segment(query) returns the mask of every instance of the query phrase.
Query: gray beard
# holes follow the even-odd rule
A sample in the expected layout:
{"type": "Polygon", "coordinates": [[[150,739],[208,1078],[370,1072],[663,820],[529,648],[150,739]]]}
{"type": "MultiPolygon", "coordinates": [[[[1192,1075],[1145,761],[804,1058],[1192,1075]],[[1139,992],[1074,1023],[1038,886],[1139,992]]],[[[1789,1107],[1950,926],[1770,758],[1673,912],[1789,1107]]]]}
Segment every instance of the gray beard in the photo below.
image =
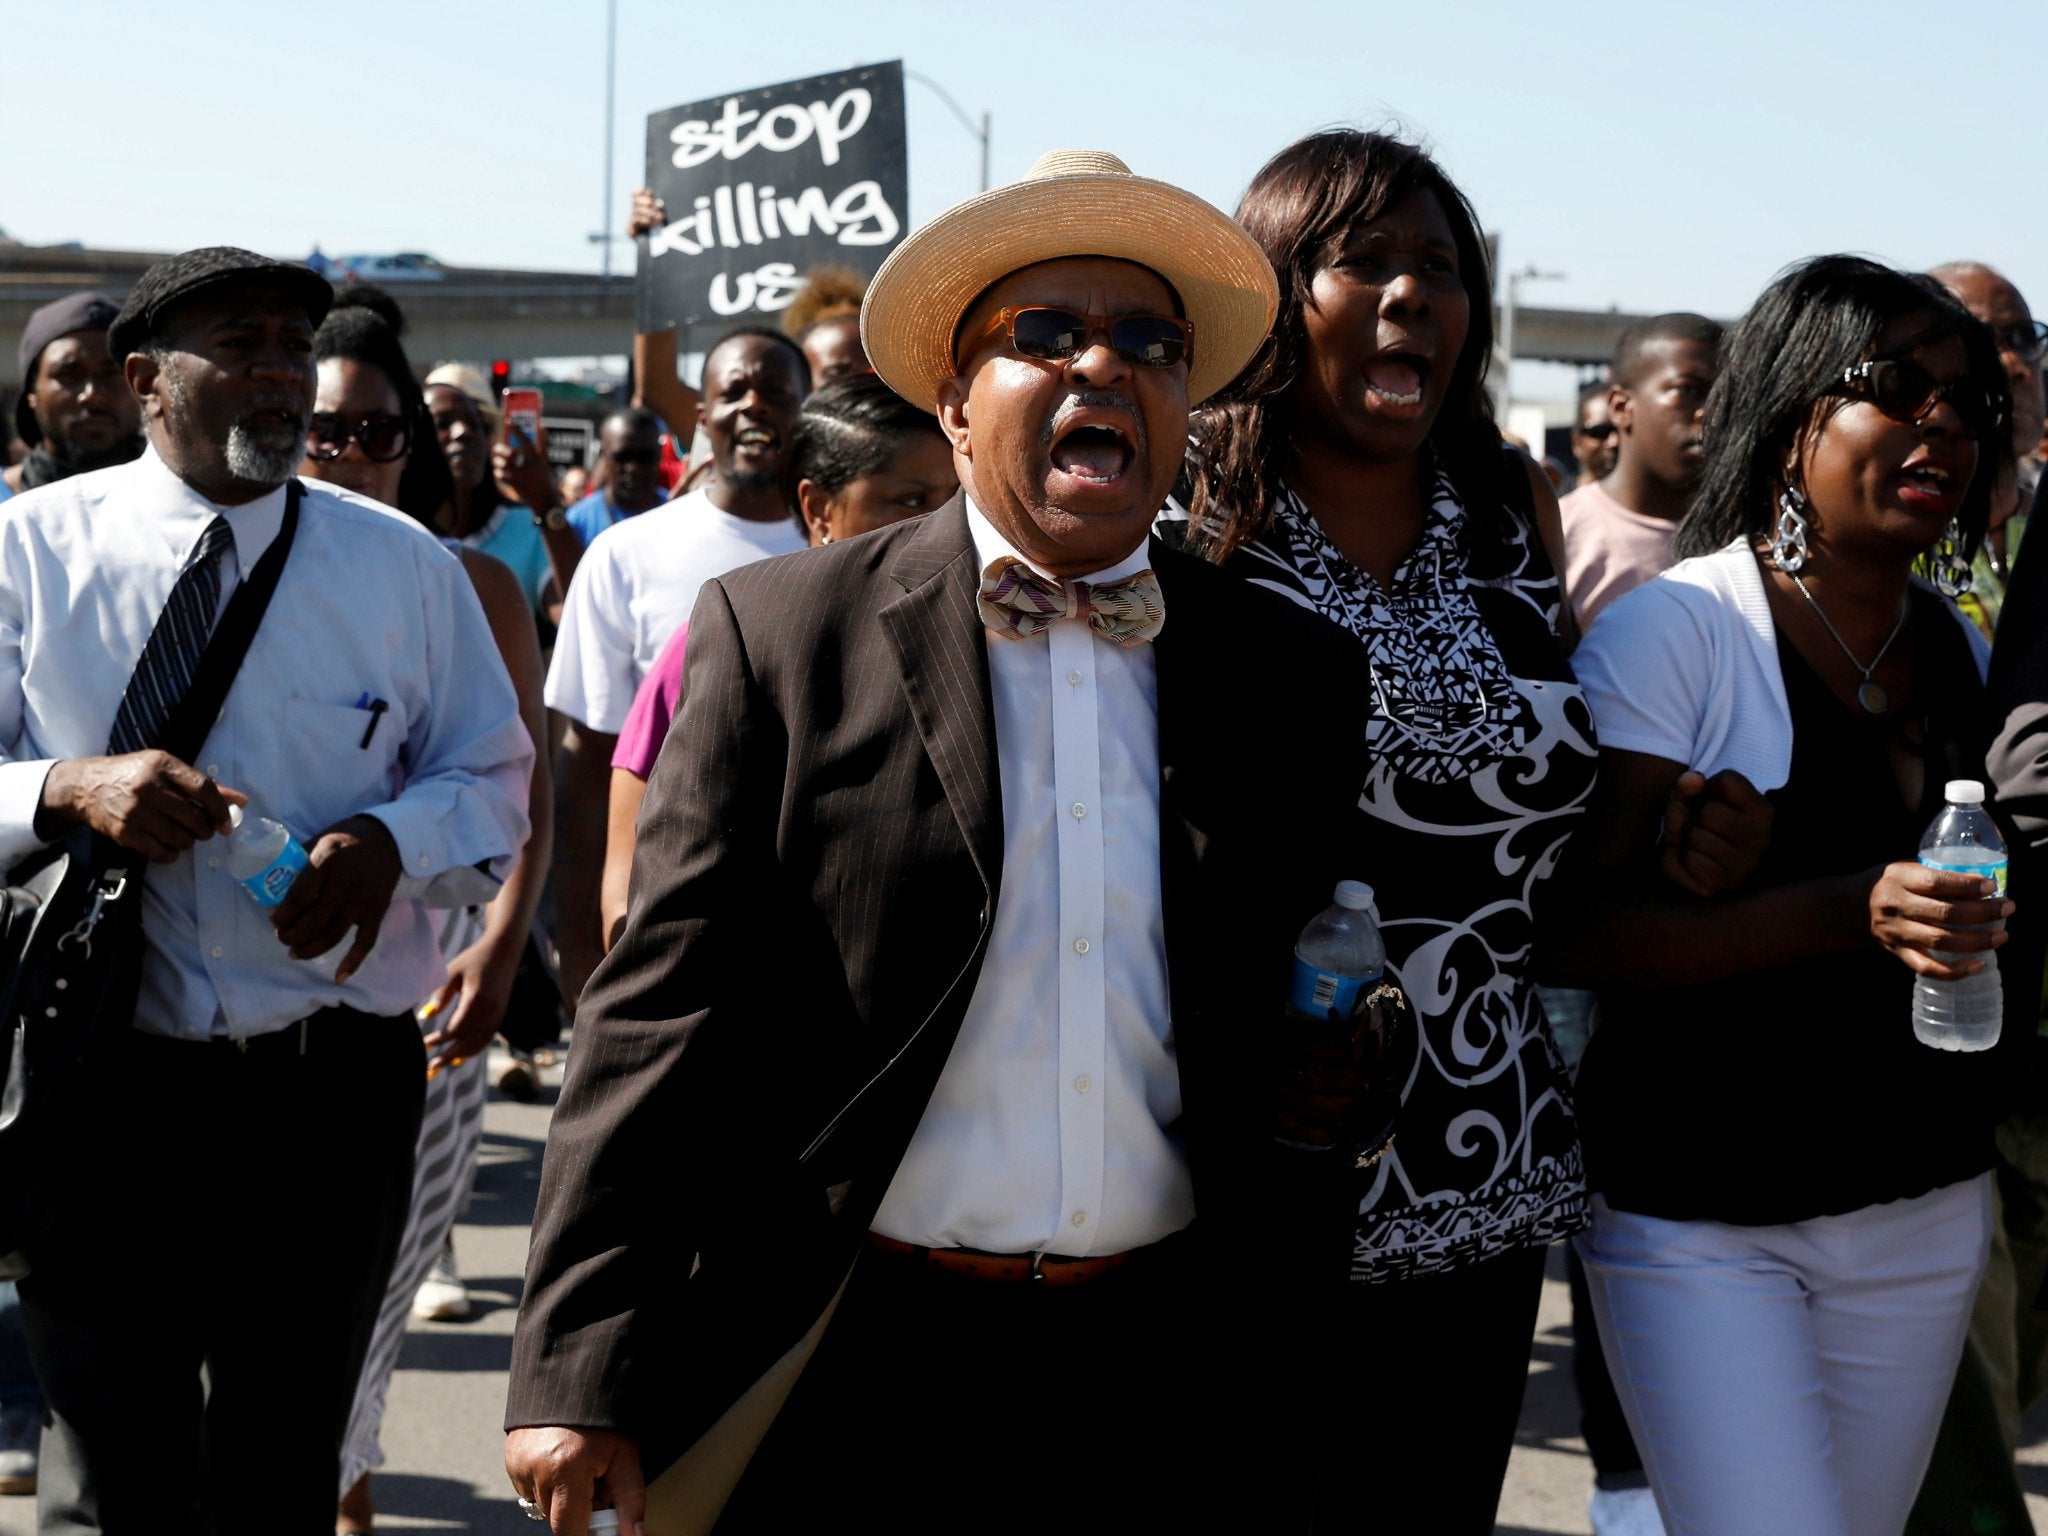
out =
{"type": "MultiPolygon", "coordinates": [[[[295,474],[304,457],[309,425],[303,419],[297,424],[290,442],[273,446],[259,442],[246,423],[238,421],[231,426],[225,446],[224,460],[228,472],[244,482],[273,486],[281,485],[295,474]]],[[[159,359],[168,403],[174,411],[183,412],[189,406],[189,388],[182,374],[159,359]]]]}
{"type": "Polygon", "coordinates": [[[308,428],[302,423],[297,427],[289,443],[270,445],[258,442],[247,426],[238,422],[231,427],[225,447],[225,462],[230,474],[246,482],[276,486],[283,483],[295,473],[304,457],[308,428]]]}

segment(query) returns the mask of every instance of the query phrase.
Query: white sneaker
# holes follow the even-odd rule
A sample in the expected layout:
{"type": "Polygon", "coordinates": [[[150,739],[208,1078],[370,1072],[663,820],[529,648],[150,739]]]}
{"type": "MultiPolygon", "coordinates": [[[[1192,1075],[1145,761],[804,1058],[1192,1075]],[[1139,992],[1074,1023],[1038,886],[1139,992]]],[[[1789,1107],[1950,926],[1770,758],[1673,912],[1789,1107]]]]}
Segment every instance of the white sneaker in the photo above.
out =
{"type": "Polygon", "coordinates": [[[1652,1492],[1648,1487],[1618,1489],[1594,1489],[1589,1505],[1589,1518],[1595,1536],[1665,1536],[1665,1529],[1652,1492]]]}
{"type": "Polygon", "coordinates": [[[472,1313],[472,1301],[455,1267],[452,1234],[434,1261],[427,1276],[416,1292],[412,1307],[413,1317],[425,1321],[459,1321],[468,1319],[472,1313]]]}
{"type": "Polygon", "coordinates": [[[0,1495],[31,1495],[37,1491],[38,1455],[41,1431],[40,1414],[13,1407],[0,1407],[0,1495]]]}

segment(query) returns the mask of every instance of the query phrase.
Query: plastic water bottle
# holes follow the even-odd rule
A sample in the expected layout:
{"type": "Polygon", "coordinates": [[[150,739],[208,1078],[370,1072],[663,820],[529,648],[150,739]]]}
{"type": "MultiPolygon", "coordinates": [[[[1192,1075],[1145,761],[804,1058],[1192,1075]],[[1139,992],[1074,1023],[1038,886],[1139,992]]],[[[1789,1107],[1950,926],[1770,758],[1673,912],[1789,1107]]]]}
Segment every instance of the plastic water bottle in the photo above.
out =
{"type": "MultiPolygon", "coordinates": [[[[1296,942],[1286,1014],[1292,1024],[1318,1034],[1333,1033],[1349,1041],[1360,999],[1380,982],[1387,962],[1370,885],[1348,880],[1336,884],[1333,905],[1309,921],[1296,942]]],[[[1279,1137],[1283,1145],[1317,1149],[1320,1144],[1279,1137]]]]}
{"type": "MultiPolygon", "coordinates": [[[[1990,1048],[1999,1039],[2002,1015],[2002,988],[1995,951],[1968,954],[1936,953],[1943,961],[1983,960],[1983,970],[1955,981],[1915,976],[1913,1022],[1916,1038],[1925,1045],[1952,1051],[1976,1051],[1990,1048]]],[[[1954,780],[1945,785],[1946,806],[1922,838],[1918,862],[1928,867],[1994,879],[1999,898],[2006,894],[2008,854],[1996,826],[1983,807],[1985,788],[1978,781],[1954,780]]],[[[2003,919],[1987,926],[2003,929],[2003,919]]]]}
{"type": "Polygon", "coordinates": [[[299,873],[308,866],[307,854],[285,825],[260,815],[245,816],[241,806],[229,806],[230,826],[227,854],[231,874],[259,905],[269,909],[282,903],[299,873]]]}

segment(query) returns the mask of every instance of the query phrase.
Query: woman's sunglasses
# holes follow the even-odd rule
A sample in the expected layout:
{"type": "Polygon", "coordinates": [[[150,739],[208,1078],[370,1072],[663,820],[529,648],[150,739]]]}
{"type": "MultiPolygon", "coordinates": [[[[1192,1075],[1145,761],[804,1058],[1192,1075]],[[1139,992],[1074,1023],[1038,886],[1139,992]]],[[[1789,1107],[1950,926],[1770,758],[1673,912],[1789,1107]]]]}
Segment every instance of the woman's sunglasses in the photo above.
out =
{"type": "Polygon", "coordinates": [[[1946,400],[1955,413],[1964,436],[1974,441],[2001,428],[2006,418],[2002,402],[1967,375],[1944,384],[1923,366],[1906,359],[1876,359],[1846,369],[1838,387],[1844,393],[1869,401],[1892,420],[1909,425],[1919,424],[1934,408],[1938,401],[1946,400]]]}
{"type": "Polygon", "coordinates": [[[982,340],[1008,326],[1011,347],[1021,355],[1044,361],[1065,362],[1082,353],[1096,335],[1105,335],[1116,354],[1132,366],[1167,368],[1190,356],[1193,325],[1184,319],[1144,313],[1116,316],[1084,315],[1054,307],[1005,307],[998,310],[975,340],[982,340]]]}
{"type": "Polygon", "coordinates": [[[308,455],[317,460],[328,461],[338,458],[354,440],[366,458],[374,462],[390,462],[406,455],[411,445],[411,426],[406,417],[377,411],[353,419],[334,412],[316,412],[310,418],[307,445],[308,455]]]}

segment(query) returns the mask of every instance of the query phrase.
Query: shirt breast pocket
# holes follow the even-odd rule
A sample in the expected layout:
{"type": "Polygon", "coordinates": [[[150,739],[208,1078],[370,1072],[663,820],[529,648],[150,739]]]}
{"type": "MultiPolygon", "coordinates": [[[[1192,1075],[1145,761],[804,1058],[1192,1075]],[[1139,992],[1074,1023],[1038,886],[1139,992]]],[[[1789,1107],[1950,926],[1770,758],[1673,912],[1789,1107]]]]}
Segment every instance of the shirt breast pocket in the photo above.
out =
{"type": "Polygon", "coordinates": [[[403,787],[402,751],[408,730],[403,706],[393,702],[380,712],[294,698],[286,699],[279,723],[285,733],[279,760],[285,766],[267,796],[293,831],[308,841],[333,823],[395,799],[403,787]]]}

